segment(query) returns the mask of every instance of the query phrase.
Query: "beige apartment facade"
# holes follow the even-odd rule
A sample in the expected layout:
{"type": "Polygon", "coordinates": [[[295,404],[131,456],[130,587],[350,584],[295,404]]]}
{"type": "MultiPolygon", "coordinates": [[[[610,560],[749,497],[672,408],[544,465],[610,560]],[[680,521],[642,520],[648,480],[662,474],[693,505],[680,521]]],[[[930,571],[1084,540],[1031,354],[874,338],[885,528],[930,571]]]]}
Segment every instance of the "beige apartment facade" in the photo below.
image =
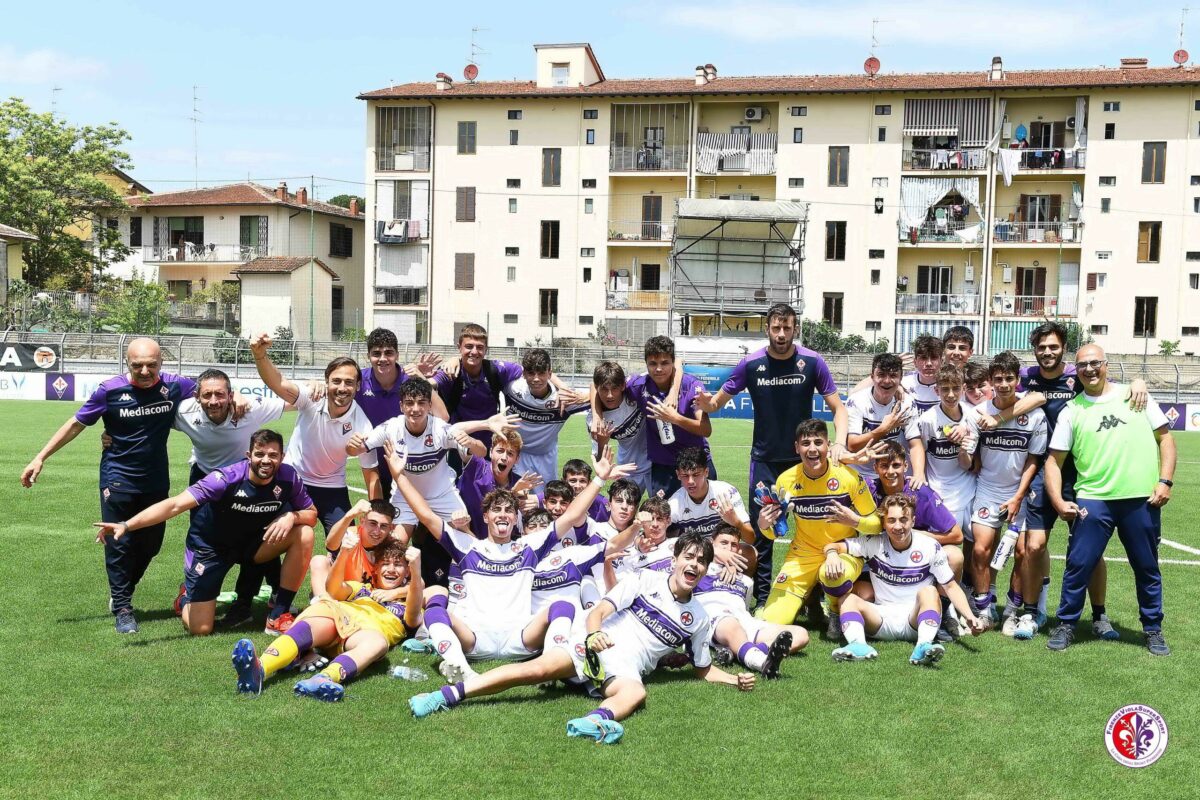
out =
{"type": "Polygon", "coordinates": [[[1000,60],[978,72],[844,76],[722,77],[708,64],[687,79],[611,80],[605,77],[589,45],[536,45],[536,81],[474,82],[439,79],[367,92],[367,258],[364,305],[369,325],[388,325],[409,341],[448,343],[463,322],[483,322],[498,345],[587,337],[600,327],[634,341],[656,333],[753,336],[756,325],[700,314],[670,320],[675,201],[683,197],[804,201],[808,209],[802,242],[804,315],[866,338],[885,337],[902,350],[918,332],[963,324],[975,331],[979,350],[1022,349],[1032,328],[1049,318],[1078,324],[1112,352],[1158,351],[1158,340],[1179,340],[1184,352],[1200,352],[1200,130],[1200,70],[1149,67],[1143,59],[1123,59],[1120,68],[1007,72],[1000,60]]]}

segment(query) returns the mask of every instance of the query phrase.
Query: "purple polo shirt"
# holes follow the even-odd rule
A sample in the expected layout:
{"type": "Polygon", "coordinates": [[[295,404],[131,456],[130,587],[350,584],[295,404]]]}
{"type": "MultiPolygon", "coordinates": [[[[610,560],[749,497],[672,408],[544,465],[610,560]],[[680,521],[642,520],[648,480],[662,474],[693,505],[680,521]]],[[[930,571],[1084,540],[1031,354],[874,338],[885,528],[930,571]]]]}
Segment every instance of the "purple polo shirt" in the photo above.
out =
{"type": "MultiPolygon", "coordinates": [[[[473,379],[460,367],[460,374],[463,380],[463,390],[458,407],[450,414],[450,422],[486,420],[500,410],[499,393],[493,393],[482,368],[478,377],[473,379]]],[[[523,373],[521,365],[499,360],[493,360],[501,387],[521,377],[523,373]]],[[[445,399],[454,379],[442,370],[435,374],[433,381],[440,396],[445,399]]],[[[473,435],[490,448],[491,432],[486,430],[473,435]]]]}
{"type": "MultiPolygon", "coordinates": [[[[472,457],[463,468],[457,484],[459,493],[470,516],[472,533],[478,538],[483,539],[487,538],[487,526],[483,518],[482,500],[487,494],[497,487],[490,460],[485,458],[472,457]]],[[[510,473],[510,482],[505,488],[509,488],[520,480],[520,474],[510,473]]]]}
{"type": "MultiPolygon", "coordinates": [[[[647,417],[645,424],[648,454],[652,463],[674,468],[679,451],[691,447],[701,447],[709,454],[709,445],[706,438],[685,431],[674,425],[675,441],[665,446],[661,441],[656,420],[647,417]]],[[[670,387],[666,390],[660,390],[646,372],[628,379],[626,386],[629,392],[637,401],[644,415],[652,398],[661,401],[667,397],[670,387]]],[[[693,375],[685,373],[682,378],[678,406],[680,413],[688,417],[693,417],[696,410],[695,405],[698,391],[703,388],[703,383],[693,375]]]]}
{"type": "Polygon", "coordinates": [[[361,384],[354,399],[374,427],[400,414],[399,389],[409,377],[401,368],[397,367],[398,376],[391,389],[384,389],[374,375],[374,370],[370,368],[363,370],[361,384]]]}
{"type": "MultiPolygon", "coordinates": [[[[913,526],[914,530],[937,534],[948,534],[957,523],[955,516],[946,508],[937,492],[927,485],[914,492],[910,485],[910,479],[906,478],[902,492],[916,501],[915,517],[913,526]]],[[[879,481],[868,478],[868,486],[878,506],[885,494],[879,481]]]]}
{"type": "MultiPolygon", "coordinates": [[[[611,516],[609,500],[599,493],[590,506],[587,513],[587,517],[598,523],[608,521],[611,516]]],[[[539,489],[536,493],[539,505],[544,507],[545,503],[544,493],[544,489],[539,489]]]]}

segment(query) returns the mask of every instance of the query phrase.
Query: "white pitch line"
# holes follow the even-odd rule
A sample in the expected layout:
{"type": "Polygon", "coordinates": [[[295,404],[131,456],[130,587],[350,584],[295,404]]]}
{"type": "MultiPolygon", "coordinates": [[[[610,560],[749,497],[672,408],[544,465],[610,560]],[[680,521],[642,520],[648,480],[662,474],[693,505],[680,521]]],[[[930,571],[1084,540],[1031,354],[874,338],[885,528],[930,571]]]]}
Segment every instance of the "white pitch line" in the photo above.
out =
{"type": "Polygon", "coordinates": [[[351,491],[363,494],[369,494],[366,490],[356,487],[352,486],[347,486],[348,490],[351,491]]]}
{"type": "Polygon", "coordinates": [[[1159,541],[1163,544],[1182,551],[1194,555],[1200,555],[1200,549],[1196,548],[1163,538],[1159,541]]]}
{"type": "MultiPolygon", "coordinates": [[[[1194,560],[1186,560],[1161,558],[1157,560],[1159,564],[1181,565],[1188,566],[1200,566],[1200,561],[1194,560]]],[[[1104,557],[1104,561],[1112,563],[1128,563],[1127,559],[1116,557],[1104,557]]],[[[1066,561],[1065,555],[1051,555],[1052,560],[1066,561]]]]}

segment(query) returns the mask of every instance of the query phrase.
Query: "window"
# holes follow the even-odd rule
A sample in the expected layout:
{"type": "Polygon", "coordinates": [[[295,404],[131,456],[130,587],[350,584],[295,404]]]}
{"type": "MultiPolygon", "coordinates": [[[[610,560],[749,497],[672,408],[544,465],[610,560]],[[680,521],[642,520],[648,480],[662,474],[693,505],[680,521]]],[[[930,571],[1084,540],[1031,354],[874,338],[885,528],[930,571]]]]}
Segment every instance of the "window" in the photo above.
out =
{"type": "Polygon", "coordinates": [[[792,106],[790,109],[791,116],[799,117],[800,116],[807,116],[807,106],[792,106]]]}
{"type": "Polygon", "coordinates": [[[266,255],[269,218],[265,216],[255,215],[244,215],[239,217],[239,247],[247,258],[255,255],[266,255]]]}
{"type": "Polygon", "coordinates": [[[546,258],[555,259],[559,258],[559,246],[560,222],[556,220],[554,221],[541,221],[540,249],[541,258],[546,258]]]}
{"type": "Polygon", "coordinates": [[[1110,122],[1105,124],[1103,138],[1106,140],[1115,140],[1115,123],[1110,122]]]}
{"type": "Polygon", "coordinates": [[[505,247],[505,257],[514,257],[519,256],[519,247],[505,247]]]}
{"type": "Polygon", "coordinates": [[[455,261],[454,290],[474,290],[474,279],[475,257],[475,253],[455,253],[455,261]]]}
{"type": "Polygon", "coordinates": [[[584,214],[590,214],[594,213],[594,202],[593,198],[585,198],[584,203],[584,214]]]}
{"type": "Polygon", "coordinates": [[[519,131],[515,129],[509,129],[509,145],[518,145],[519,141],[519,131]]]}
{"type": "Polygon", "coordinates": [[[549,187],[556,187],[561,185],[561,160],[562,152],[561,148],[543,148],[542,153],[542,185],[549,187]]]}
{"type": "Polygon", "coordinates": [[[515,339],[509,336],[506,340],[506,347],[515,347],[515,339]]]}
{"type": "Polygon", "coordinates": [[[330,250],[329,254],[331,257],[350,258],[353,254],[353,232],[351,227],[337,223],[330,223],[330,250]]]}
{"type": "Polygon", "coordinates": [[[1196,100],[1194,104],[1194,110],[1196,111],[1200,111],[1200,100],[1196,100]]]}
{"type": "Polygon", "coordinates": [[[1147,297],[1135,297],[1133,336],[1141,338],[1152,338],[1156,336],[1157,318],[1157,295],[1147,297]]]}
{"type": "Polygon", "coordinates": [[[1200,186],[1200,175],[1191,175],[1190,178],[1190,185],[1195,186],[1200,186]]]}
{"type": "Polygon", "coordinates": [[[476,187],[456,187],[456,221],[465,222],[472,222],[476,220],[476,187]]]}
{"type": "Polygon", "coordinates": [[[522,120],[522,110],[508,110],[507,115],[508,120],[522,120]]]}
{"type": "Polygon", "coordinates": [[[1111,207],[1111,198],[1104,197],[1106,198],[1101,198],[1100,205],[1100,211],[1105,214],[1110,213],[1111,207]]]}
{"type": "Polygon", "coordinates": [[[503,314],[503,322],[506,324],[517,324],[520,317],[516,314],[503,314]]]}
{"type": "Polygon", "coordinates": [[[583,119],[591,119],[593,120],[598,119],[598,109],[583,109],[583,119]]]}
{"type": "Polygon", "coordinates": [[[1109,186],[1109,187],[1117,185],[1117,180],[1115,176],[1099,176],[1099,185],[1102,186],[1109,186]]]}
{"type": "Polygon", "coordinates": [[[595,248],[585,247],[580,249],[580,258],[590,258],[595,257],[595,248]]]}
{"type": "Polygon", "coordinates": [[[804,178],[788,178],[788,184],[789,188],[804,188],[804,178]]]}
{"type": "Polygon", "coordinates": [[[1193,209],[1194,213],[1200,213],[1200,197],[1193,197],[1193,209]]]}
{"type": "Polygon", "coordinates": [[[1161,231],[1162,222],[1157,221],[1139,222],[1138,239],[1138,250],[1137,259],[1139,263],[1157,263],[1160,259],[1161,231]]]}
{"type": "Polygon", "coordinates": [[[865,329],[868,331],[878,331],[882,330],[882,325],[881,321],[871,321],[869,320],[865,322],[865,329]]]}
{"type": "Polygon", "coordinates": [[[879,285],[881,280],[881,270],[877,269],[871,269],[870,272],[870,285],[879,285]]]}
{"type": "Polygon", "coordinates": [[[516,266],[507,266],[507,282],[516,282],[516,266]]]}
{"type": "Polygon", "coordinates": [[[1086,281],[1086,287],[1088,291],[1095,291],[1106,286],[1106,273],[1088,273],[1086,281]]]}
{"type": "Polygon", "coordinates": [[[838,330],[842,330],[843,293],[823,293],[823,306],[822,319],[825,323],[838,330]]]}
{"type": "Polygon", "coordinates": [[[586,129],[585,134],[585,144],[590,145],[594,145],[596,140],[595,133],[595,129],[586,129]]]}
{"type": "Polygon", "coordinates": [[[1162,142],[1147,142],[1143,143],[1142,183],[1150,183],[1159,184],[1164,183],[1165,177],[1166,141],[1162,142]]]}
{"type": "Polygon", "coordinates": [[[846,221],[826,221],[825,260],[845,261],[846,241],[846,221]]]}
{"type": "Polygon", "coordinates": [[[457,125],[457,154],[474,154],[476,150],[477,123],[474,121],[460,121],[457,125]]]}
{"type": "Polygon", "coordinates": [[[883,259],[885,256],[885,251],[882,249],[869,249],[868,254],[869,259],[883,259]]]}
{"type": "Polygon", "coordinates": [[[580,325],[590,325],[594,324],[594,317],[590,315],[580,315],[578,319],[580,325]]]}
{"type": "Polygon", "coordinates": [[[872,188],[877,189],[886,189],[889,184],[889,179],[886,177],[874,177],[871,181],[872,188]]]}
{"type": "Polygon", "coordinates": [[[843,187],[848,185],[849,146],[830,146],[829,150],[828,169],[828,185],[843,187]]]}
{"type": "Polygon", "coordinates": [[[793,128],[793,143],[803,143],[803,128],[799,127],[793,128]]]}
{"type": "Polygon", "coordinates": [[[142,246],[142,226],[143,218],[139,216],[130,217],[129,224],[130,226],[129,241],[129,247],[138,247],[142,246]]]}
{"type": "Polygon", "coordinates": [[[539,292],[539,325],[544,326],[552,326],[557,325],[558,305],[558,289],[541,289],[539,292]]]}
{"type": "Polygon", "coordinates": [[[1194,326],[1184,326],[1181,330],[1181,336],[1196,336],[1200,335],[1200,327],[1194,326]]]}
{"type": "Polygon", "coordinates": [[[876,105],[874,112],[876,116],[883,116],[891,114],[891,105],[876,105]]]}
{"type": "Polygon", "coordinates": [[[582,279],[584,283],[590,283],[592,279],[593,268],[589,267],[584,267],[583,272],[582,279]]]}
{"type": "Polygon", "coordinates": [[[1097,260],[1109,260],[1111,257],[1111,251],[1097,251],[1096,256],[1097,260]]]}
{"type": "Polygon", "coordinates": [[[582,188],[587,189],[593,189],[597,188],[597,180],[593,178],[594,179],[582,179],[582,188]]]}
{"type": "Polygon", "coordinates": [[[882,143],[887,141],[887,128],[882,126],[877,128],[877,141],[882,143]]]}
{"type": "Polygon", "coordinates": [[[1193,290],[1200,290],[1200,273],[1189,273],[1189,288],[1193,290]]]}
{"type": "Polygon", "coordinates": [[[551,71],[552,85],[558,87],[564,87],[569,85],[570,67],[570,63],[555,63],[551,65],[551,71]]]}
{"type": "Polygon", "coordinates": [[[1103,112],[1120,112],[1120,101],[1103,101],[1103,112]]]}
{"type": "Polygon", "coordinates": [[[509,213],[517,213],[518,209],[518,202],[517,198],[508,198],[508,209],[509,213]]]}
{"type": "Polygon", "coordinates": [[[1200,251],[1187,251],[1185,257],[1185,261],[1196,262],[1200,261],[1200,251]]]}
{"type": "Polygon", "coordinates": [[[1108,325],[1100,324],[1090,325],[1090,333],[1096,335],[1108,335],[1108,325]]]}
{"type": "Polygon", "coordinates": [[[506,182],[506,188],[521,188],[521,179],[508,178],[506,182]]]}
{"type": "Polygon", "coordinates": [[[661,265],[657,264],[642,264],[641,266],[638,286],[640,291],[659,291],[661,288],[661,265]]]}

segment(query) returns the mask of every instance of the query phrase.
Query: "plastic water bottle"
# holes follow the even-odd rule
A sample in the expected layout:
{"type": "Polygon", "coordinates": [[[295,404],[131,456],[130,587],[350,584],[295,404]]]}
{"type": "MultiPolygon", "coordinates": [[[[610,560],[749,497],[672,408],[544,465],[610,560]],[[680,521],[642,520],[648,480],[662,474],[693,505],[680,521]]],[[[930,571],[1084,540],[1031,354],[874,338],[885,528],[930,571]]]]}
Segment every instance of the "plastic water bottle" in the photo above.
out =
{"type": "Polygon", "coordinates": [[[418,668],[414,667],[410,667],[408,659],[404,659],[403,663],[392,668],[389,672],[390,677],[404,680],[412,682],[422,682],[428,680],[428,675],[418,668]]]}
{"type": "Polygon", "coordinates": [[[1006,565],[1015,548],[1017,539],[1020,532],[1019,527],[1016,523],[1012,523],[1009,527],[997,546],[996,550],[990,564],[991,568],[997,571],[1002,571],[1006,565]]]}
{"type": "MultiPolygon", "coordinates": [[[[755,496],[760,505],[765,507],[771,505],[782,506],[780,499],[774,489],[760,481],[756,483],[755,490],[755,496]]],[[[788,529],[786,514],[781,514],[774,524],[772,529],[774,537],[777,538],[786,536],[788,529]]]]}
{"type": "Polygon", "coordinates": [[[675,437],[673,425],[663,420],[656,420],[660,442],[664,445],[669,445],[675,442],[675,437]]]}

